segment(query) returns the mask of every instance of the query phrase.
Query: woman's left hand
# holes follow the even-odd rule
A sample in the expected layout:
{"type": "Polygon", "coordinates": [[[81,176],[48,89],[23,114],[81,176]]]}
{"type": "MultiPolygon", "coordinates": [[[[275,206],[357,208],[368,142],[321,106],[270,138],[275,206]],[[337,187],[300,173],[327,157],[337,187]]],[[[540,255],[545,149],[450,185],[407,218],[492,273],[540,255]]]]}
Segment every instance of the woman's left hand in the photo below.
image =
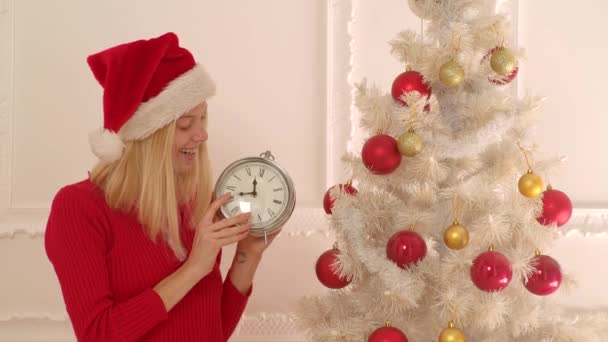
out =
{"type": "Polygon", "coordinates": [[[264,252],[282,230],[282,226],[279,230],[271,235],[268,235],[266,239],[263,237],[256,237],[249,235],[241,240],[237,244],[237,251],[242,252],[248,255],[253,255],[261,257],[264,252]]]}

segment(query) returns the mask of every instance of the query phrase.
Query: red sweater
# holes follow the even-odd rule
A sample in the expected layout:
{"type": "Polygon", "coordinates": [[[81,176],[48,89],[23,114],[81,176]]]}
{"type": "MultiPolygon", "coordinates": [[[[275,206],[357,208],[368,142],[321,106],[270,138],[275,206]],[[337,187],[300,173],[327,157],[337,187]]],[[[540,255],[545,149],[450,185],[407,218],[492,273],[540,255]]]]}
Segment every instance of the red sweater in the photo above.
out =
{"type": "MultiPolygon", "coordinates": [[[[198,282],[171,311],[167,312],[161,299],[152,288],[182,265],[165,242],[152,242],[135,216],[112,210],[107,205],[101,191],[89,179],[62,188],[54,198],[46,229],[45,240],[46,253],[54,268],[60,283],[66,308],[79,341],[189,341],[226,342],[234,330],[243,312],[250,294],[242,295],[231,282],[228,276],[223,283],[219,267],[221,252],[211,273],[198,282]]],[[[182,227],[182,239],[187,249],[191,250],[194,231],[185,227],[184,213],[180,212],[182,227]]]]}

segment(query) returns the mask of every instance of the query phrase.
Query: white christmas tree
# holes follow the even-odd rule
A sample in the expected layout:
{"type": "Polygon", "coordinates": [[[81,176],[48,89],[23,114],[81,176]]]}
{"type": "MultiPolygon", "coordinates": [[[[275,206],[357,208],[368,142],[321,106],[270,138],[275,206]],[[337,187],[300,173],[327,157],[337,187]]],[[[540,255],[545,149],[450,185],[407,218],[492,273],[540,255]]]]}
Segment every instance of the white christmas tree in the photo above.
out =
{"type": "Polygon", "coordinates": [[[369,134],[361,153],[346,155],[343,159],[351,179],[328,190],[323,203],[336,241],[332,248],[319,257],[316,267],[318,279],[331,290],[322,297],[307,297],[300,303],[299,322],[314,341],[358,341],[383,342],[424,341],[608,341],[608,318],[602,314],[574,317],[553,304],[551,294],[574,283],[561,269],[557,261],[545,254],[572,213],[572,205],[566,194],[545,183],[562,159],[542,157],[529,131],[543,99],[535,96],[514,97],[509,84],[517,77],[522,53],[510,45],[508,17],[496,13],[496,2],[491,0],[409,0],[409,7],[427,24],[425,35],[408,31],[400,33],[390,42],[391,52],[407,69],[396,77],[389,95],[363,81],[356,85],[355,103],[361,114],[361,125],[369,134]]]}

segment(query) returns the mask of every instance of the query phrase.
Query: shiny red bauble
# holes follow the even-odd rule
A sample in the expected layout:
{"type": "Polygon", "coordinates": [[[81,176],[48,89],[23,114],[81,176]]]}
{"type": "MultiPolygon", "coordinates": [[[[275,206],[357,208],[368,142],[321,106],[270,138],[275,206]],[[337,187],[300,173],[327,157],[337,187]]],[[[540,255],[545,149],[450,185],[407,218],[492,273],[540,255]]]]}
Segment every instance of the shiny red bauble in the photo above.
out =
{"type": "Polygon", "coordinates": [[[561,268],[557,261],[551,257],[546,255],[537,255],[533,261],[535,271],[529,277],[527,282],[523,281],[525,286],[531,293],[541,296],[552,294],[559,288],[562,282],[562,275],[561,268]]]}
{"type": "Polygon", "coordinates": [[[568,196],[564,192],[553,189],[549,189],[543,192],[542,203],[543,201],[543,210],[541,216],[537,218],[538,222],[544,225],[550,225],[555,223],[559,227],[568,222],[572,214],[573,206],[568,196]]]}
{"type": "Polygon", "coordinates": [[[397,140],[388,135],[381,134],[369,138],[364,145],[362,151],[362,160],[367,169],[373,173],[383,175],[391,173],[400,165],[402,157],[401,153],[399,152],[397,140]]]}
{"type": "Polygon", "coordinates": [[[406,335],[398,329],[393,327],[386,326],[376,329],[368,338],[368,342],[408,342],[406,335]]]}
{"type": "Polygon", "coordinates": [[[508,286],[512,278],[512,268],[510,262],[503,254],[492,251],[481,253],[474,261],[470,271],[470,275],[473,282],[479,289],[488,292],[496,292],[502,290],[508,286]]]}
{"type": "Polygon", "coordinates": [[[335,198],[331,194],[336,186],[338,186],[340,191],[350,195],[354,195],[358,193],[357,189],[350,184],[340,184],[330,187],[326,192],[323,199],[323,207],[327,215],[328,214],[332,214],[334,202],[335,202],[335,198]]]}
{"type": "MultiPolygon", "coordinates": [[[[426,95],[427,99],[431,94],[431,90],[427,83],[424,82],[422,74],[416,71],[410,70],[404,72],[397,76],[393,82],[392,87],[391,93],[394,100],[404,105],[408,104],[400,97],[403,95],[408,93],[412,91],[417,91],[421,97],[426,95]]],[[[428,110],[427,108],[424,109],[428,110]]]]}
{"type": "Polygon", "coordinates": [[[386,248],[387,259],[394,261],[400,268],[406,268],[413,264],[414,264],[421,260],[426,256],[427,248],[425,241],[418,233],[410,230],[403,230],[394,233],[388,241],[386,248]]]}
{"type": "Polygon", "coordinates": [[[316,263],[315,269],[317,277],[322,284],[327,287],[333,289],[339,289],[344,287],[350,284],[350,280],[345,277],[339,277],[338,273],[334,266],[336,261],[339,250],[335,249],[330,249],[323,253],[318,259],[316,263]]]}

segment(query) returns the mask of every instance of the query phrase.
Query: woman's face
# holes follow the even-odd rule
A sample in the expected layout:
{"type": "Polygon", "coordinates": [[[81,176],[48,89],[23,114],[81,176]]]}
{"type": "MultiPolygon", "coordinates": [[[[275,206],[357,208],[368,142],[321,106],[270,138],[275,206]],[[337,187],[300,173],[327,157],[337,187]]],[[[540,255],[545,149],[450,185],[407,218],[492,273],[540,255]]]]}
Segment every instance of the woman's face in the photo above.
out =
{"type": "Polygon", "coordinates": [[[206,141],[208,137],[207,128],[207,103],[203,102],[187,112],[177,119],[174,139],[173,154],[173,161],[176,174],[186,174],[192,170],[197,160],[198,149],[200,145],[206,141]]]}

